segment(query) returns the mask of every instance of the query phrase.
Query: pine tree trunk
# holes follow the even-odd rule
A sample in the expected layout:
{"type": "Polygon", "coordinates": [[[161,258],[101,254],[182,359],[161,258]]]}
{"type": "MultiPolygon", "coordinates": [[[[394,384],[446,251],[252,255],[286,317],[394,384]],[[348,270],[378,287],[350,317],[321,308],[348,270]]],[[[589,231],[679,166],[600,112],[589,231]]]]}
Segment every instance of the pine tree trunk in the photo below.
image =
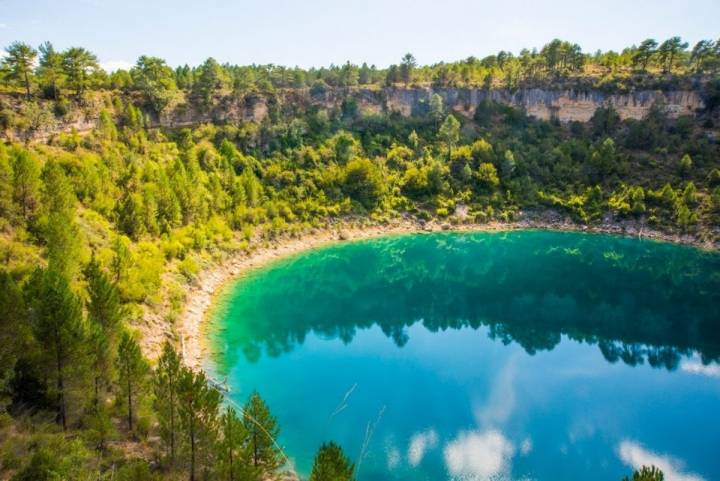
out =
{"type": "Polygon", "coordinates": [[[228,441],[229,451],[228,456],[229,454],[229,480],[234,481],[233,457],[233,448],[232,441],[233,437],[232,432],[232,420],[228,424],[228,436],[229,440],[228,441]]]}
{"type": "Polygon", "coordinates": [[[133,417],[132,404],[132,391],[131,387],[132,387],[130,380],[128,379],[127,387],[128,391],[128,421],[129,431],[132,432],[133,428],[132,421],[133,417]]]}
{"type": "Polygon", "coordinates": [[[26,96],[29,101],[30,98],[30,86],[28,74],[27,69],[24,73],[25,84],[26,90],[26,96]]]}
{"type": "Polygon", "coordinates": [[[58,421],[62,426],[64,432],[67,427],[66,416],[66,412],[64,390],[64,376],[63,353],[62,346],[59,341],[59,333],[55,331],[56,349],[56,359],[58,400],[57,398],[58,406],[58,421]]]}
{"type": "Polygon", "coordinates": [[[170,404],[170,457],[171,465],[175,465],[175,415],[174,398],[174,394],[171,387],[170,404]]]}
{"type": "Polygon", "coordinates": [[[190,481],[195,481],[195,456],[196,458],[195,449],[196,451],[195,440],[194,425],[191,425],[190,435],[191,441],[191,458],[190,477],[190,481]]]}
{"type": "Polygon", "coordinates": [[[257,434],[257,429],[256,427],[253,431],[253,462],[255,467],[259,466],[258,465],[258,455],[257,434]]]}
{"type": "Polygon", "coordinates": [[[94,400],[94,404],[95,412],[97,413],[99,409],[99,401],[100,381],[100,377],[96,375],[95,379],[94,388],[95,393],[94,400]]]}
{"type": "Polygon", "coordinates": [[[64,385],[63,370],[62,361],[58,355],[57,364],[57,378],[58,400],[58,420],[62,426],[64,432],[67,427],[66,416],[66,412],[64,390],[64,385]]]}

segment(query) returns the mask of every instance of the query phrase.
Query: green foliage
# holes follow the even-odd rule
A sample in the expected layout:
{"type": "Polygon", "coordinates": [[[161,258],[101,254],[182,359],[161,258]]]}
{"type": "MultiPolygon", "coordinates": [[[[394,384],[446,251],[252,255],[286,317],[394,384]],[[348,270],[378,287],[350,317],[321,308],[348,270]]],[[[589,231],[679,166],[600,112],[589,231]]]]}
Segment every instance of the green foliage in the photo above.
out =
{"type": "Polygon", "coordinates": [[[87,88],[93,73],[98,71],[99,67],[97,57],[86,49],[78,47],[74,47],[69,49],[62,54],[62,64],[70,87],[74,89],[76,97],[81,97],[87,88]]]}
{"type": "Polygon", "coordinates": [[[65,74],[62,63],[62,55],[54,49],[53,45],[48,41],[39,46],[40,57],[37,72],[43,94],[47,98],[51,98],[57,102],[59,99],[61,87],[65,79],[65,74]]]}
{"type": "Polygon", "coordinates": [[[314,460],[313,467],[308,481],[354,481],[354,466],[343,452],[341,447],[332,442],[322,444],[319,449],[314,460]]]}
{"type": "Polygon", "coordinates": [[[654,466],[643,466],[640,470],[636,470],[631,477],[627,477],[623,478],[623,481],[664,481],[664,475],[661,470],[660,470],[654,466]]]}
{"type": "Polygon", "coordinates": [[[251,462],[247,441],[249,438],[249,434],[241,419],[234,408],[230,407],[223,413],[220,420],[221,428],[221,440],[219,444],[219,458],[220,462],[219,469],[222,479],[226,479],[230,481],[238,481],[248,479],[257,479],[258,471],[251,462]]]}
{"type": "Polygon", "coordinates": [[[114,354],[117,350],[119,333],[122,326],[122,322],[126,316],[126,308],[121,304],[120,294],[116,286],[101,268],[94,255],[84,272],[87,283],[87,300],[86,304],[89,334],[89,344],[92,350],[95,389],[94,402],[96,409],[101,401],[101,395],[103,391],[108,389],[114,374],[114,354]]]}
{"type": "Polygon", "coordinates": [[[279,428],[276,420],[272,415],[268,407],[257,392],[253,392],[243,409],[243,423],[248,434],[250,459],[253,466],[265,472],[271,472],[279,466],[281,461],[281,454],[276,441],[279,434],[279,428]]]}
{"type": "Polygon", "coordinates": [[[118,374],[118,382],[122,395],[121,399],[125,400],[126,404],[127,413],[128,431],[133,432],[133,423],[136,414],[134,410],[138,401],[138,397],[144,392],[144,386],[149,368],[140,350],[140,346],[131,334],[125,332],[122,336],[118,348],[118,353],[116,361],[116,367],[118,374]]]}
{"type": "Polygon", "coordinates": [[[355,158],[348,163],[343,170],[342,181],[341,179],[343,193],[360,204],[366,209],[371,210],[377,207],[383,196],[386,189],[382,173],[378,166],[370,160],[365,158],[355,158]]]}
{"type": "Polygon", "coordinates": [[[680,159],[679,166],[679,171],[682,176],[687,177],[691,172],[693,165],[691,157],[687,153],[680,159]]]}
{"type": "Polygon", "coordinates": [[[444,102],[441,96],[435,93],[430,97],[429,104],[429,116],[435,123],[439,124],[444,115],[444,102]]]}
{"type": "Polygon", "coordinates": [[[0,391],[2,391],[12,374],[12,370],[18,357],[22,356],[29,343],[30,334],[27,330],[27,315],[22,291],[10,274],[4,270],[0,270],[0,310],[3,314],[0,318],[0,391]]]}
{"type": "Polygon", "coordinates": [[[28,225],[33,221],[37,211],[40,194],[40,175],[41,169],[40,164],[36,157],[29,152],[23,149],[15,149],[10,151],[11,160],[10,161],[13,174],[12,180],[13,192],[13,198],[18,207],[18,213],[25,224],[28,225]]]}
{"type": "Polygon", "coordinates": [[[141,56],[130,73],[135,87],[143,93],[147,105],[157,114],[161,114],[172,100],[177,90],[173,71],[162,59],[155,57],[141,56]]]}
{"type": "Polygon", "coordinates": [[[30,308],[31,324],[35,340],[41,347],[41,355],[47,368],[55,377],[55,388],[58,423],[66,430],[68,423],[68,415],[66,389],[69,371],[72,367],[73,362],[81,361],[84,340],[86,336],[86,329],[82,313],[82,305],[80,300],[72,291],[67,279],[58,271],[37,269],[27,283],[25,291],[26,302],[30,308]]]}
{"type": "Polygon", "coordinates": [[[153,377],[154,405],[160,426],[160,434],[166,447],[166,454],[171,466],[175,465],[179,439],[179,384],[182,372],[181,359],[169,341],[164,343],[163,350],[153,377]]]}
{"type": "Polygon", "coordinates": [[[608,206],[617,214],[622,217],[633,216],[640,216],[646,212],[645,197],[644,189],[640,186],[634,187],[621,184],[619,190],[613,193],[608,200],[608,206]]]}
{"type": "Polygon", "coordinates": [[[592,150],[588,164],[590,178],[596,181],[603,181],[607,176],[616,172],[617,168],[617,163],[615,142],[611,138],[607,138],[592,150]]]}
{"type": "Polygon", "coordinates": [[[196,373],[187,368],[182,368],[177,387],[179,421],[184,434],[183,445],[189,461],[190,481],[196,480],[199,472],[207,473],[212,467],[211,461],[218,428],[218,416],[221,398],[220,394],[212,387],[208,383],[206,376],[202,371],[196,373]]]}
{"type": "Polygon", "coordinates": [[[208,58],[199,68],[199,75],[193,87],[194,92],[205,107],[210,107],[213,101],[215,95],[227,87],[228,81],[227,74],[217,61],[212,58],[208,58]]]}
{"type": "Polygon", "coordinates": [[[654,39],[646,39],[640,44],[633,55],[632,60],[634,66],[641,66],[642,71],[646,71],[648,64],[650,60],[656,52],[658,44],[654,39]]]}
{"type": "Polygon", "coordinates": [[[72,281],[79,269],[82,239],[80,231],[75,221],[76,198],[72,187],[62,168],[55,162],[46,164],[43,174],[44,181],[43,202],[45,209],[39,223],[47,248],[48,266],[72,281]]]}
{"type": "Polygon", "coordinates": [[[12,478],[12,481],[61,481],[66,478],[63,468],[59,459],[47,450],[41,449],[36,452],[31,459],[30,463],[12,478]]]}
{"type": "Polygon", "coordinates": [[[10,78],[22,83],[25,88],[27,98],[30,98],[31,81],[33,76],[33,64],[37,56],[37,51],[29,45],[21,42],[14,42],[5,49],[6,55],[1,62],[10,70],[10,78]]]}
{"type": "Polygon", "coordinates": [[[446,145],[448,149],[448,157],[451,157],[452,148],[459,140],[460,122],[452,115],[448,115],[443,122],[439,129],[438,136],[446,145]]]}
{"type": "Polygon", "coordinates": [[[493,164],[489,163],[481,163],[475,176],[479,186],[482,190],[491,191],[499,186],[499,180],[497,170],[493,164]]]}

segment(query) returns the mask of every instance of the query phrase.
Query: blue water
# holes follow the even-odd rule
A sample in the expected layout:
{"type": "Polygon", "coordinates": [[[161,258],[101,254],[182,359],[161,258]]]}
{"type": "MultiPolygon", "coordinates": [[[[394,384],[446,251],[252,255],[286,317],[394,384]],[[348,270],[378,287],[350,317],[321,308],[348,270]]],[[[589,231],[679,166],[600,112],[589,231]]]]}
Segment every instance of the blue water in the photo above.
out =
{"type": "Polygon", "coordinates": [[[210,339],[214,352],[207,365],[219,377],[228,377],[233,402],[243,403],[252,390],[259,390],[283,428],[279,441],[298,473],[308,475],[316,448],[326,439],[338,442],[355,463],[359,481],[394,479],[431,480],[617,480],[645,463],[662,468],[668,480],[720,480],[720,316],[720,255],[686,247],[607,236],[530,231],[509,233],[443,234],[402,236],[338,245],[292,257],[245,276],[227,290],[212,324],[210,339]]]}

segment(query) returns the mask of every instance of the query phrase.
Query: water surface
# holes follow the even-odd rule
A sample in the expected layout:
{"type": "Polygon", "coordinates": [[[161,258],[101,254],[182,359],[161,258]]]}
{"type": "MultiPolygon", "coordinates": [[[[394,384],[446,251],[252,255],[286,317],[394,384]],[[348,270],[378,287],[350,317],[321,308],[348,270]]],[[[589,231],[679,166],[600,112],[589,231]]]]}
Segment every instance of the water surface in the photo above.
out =
{"type": "Polygon", "coordinates": [[[260,391],[283,429],[279,441],[301,475],[308,475],[314,453],[322,441],[337,440],[356,464],[359,480],[616,480],[643,464],[659,465],[669,481],[720,480],[720,315],[720,255],[682,246],[609,236],[537,231],[500,233],[447,233],[399,236],[337,245],[295,256],[250,273],[227,290],[211,326],[210,340],[213,352],[207,366],[217,377],[229,379],[232,401],[243,403],[251,391],[260,391]]]}

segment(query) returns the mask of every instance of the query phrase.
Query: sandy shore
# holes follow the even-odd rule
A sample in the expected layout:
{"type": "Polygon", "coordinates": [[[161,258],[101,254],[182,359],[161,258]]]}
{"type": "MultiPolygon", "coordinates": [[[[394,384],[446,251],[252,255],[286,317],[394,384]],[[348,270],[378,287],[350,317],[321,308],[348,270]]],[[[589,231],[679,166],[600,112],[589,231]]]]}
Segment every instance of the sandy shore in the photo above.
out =
{"type": "MultiPolygon", "coordinates": [[[[714,243],[704,243],[691,236],[668,235],[633,224],[607,224],[593,227],[581,226],[565,220],[527,220],[509,223],[463,224],[456,225],[433,223],[425,224],[408,220],[399,220],[389,224],[364,226],[351,224],[340,224],[323,229],[310,231],[297,238],[280,239],[269,245],[256,247],[249,252],[239,253],[212,267],[201,272],[194,283],[188,286],[185,306],[176,322],[175,328],[180,339],[180,345],[186,365],[200,369],[207,354],[205,339],[205,321],[216,299],[225,284],[251,269],[260,267],[289,255],[339,242],[374,238],[388,235],[446,230],[451,231],[498,231],[524,229],[550,229],[554,230],[608,233],[688,244],[710,249],[717,249],[718,245],[714,243]]],[[[152,356],[160,350],[156,340],[165,338],[165,332],[151,332],[144,349],[152,356]]],[[[162,323],[155,321],[151,330],[169,329],[162,323]]]]}

